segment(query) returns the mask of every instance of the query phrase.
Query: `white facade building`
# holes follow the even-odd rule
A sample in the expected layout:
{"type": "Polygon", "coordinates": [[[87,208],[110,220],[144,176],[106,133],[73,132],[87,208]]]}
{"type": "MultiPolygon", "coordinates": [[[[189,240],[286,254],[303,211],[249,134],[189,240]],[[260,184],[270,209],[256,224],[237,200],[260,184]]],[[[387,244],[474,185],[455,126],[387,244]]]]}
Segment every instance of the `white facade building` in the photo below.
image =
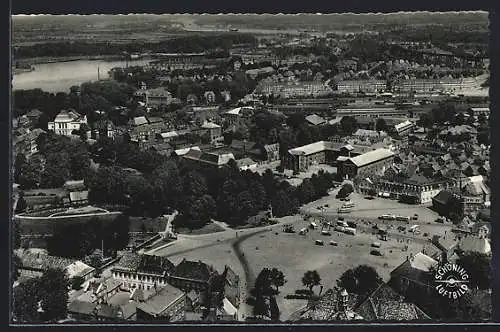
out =
{"type": "Polygon", "coordinates": [[[70,110],[62,110],[55,118],[53,122],[48,122],[48,129],[53,130],[56,134],[60,135],[71,136],[74,130],[79,130],[82,124],[87,124],[87,120],[86,116],[82,116],[74,111],[70,110]]]}

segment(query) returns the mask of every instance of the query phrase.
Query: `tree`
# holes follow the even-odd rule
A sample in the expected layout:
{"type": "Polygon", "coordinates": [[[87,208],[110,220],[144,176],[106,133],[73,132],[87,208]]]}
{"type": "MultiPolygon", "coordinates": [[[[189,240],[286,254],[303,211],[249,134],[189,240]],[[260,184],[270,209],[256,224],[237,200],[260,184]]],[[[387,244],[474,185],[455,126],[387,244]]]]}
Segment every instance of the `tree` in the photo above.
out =
{"type": "Polygon", "coordinates": [[[126,175],[119,167],[103,167],[101,166],[96,173],[91,176],[89,180],[89,202],[94,203],[121,204],[126,203],[126,185],[125,181],[126,175]]]}
{"type": "Polygon", "coordinates": [[[53,321],[65,318],[67,317],[68,289],[69,281],[65,271],[61,269],[48,269],[40,278],[40,297],[43,311],[42,316],[44,321],[53,321]]]}
{"type": "Polygon", "coordinates": [[[179,219],[182,221],[182,225],[187,227],[190,229],[195,229],[200,228],[207,224],[214,217],[216,209],[216,205],[214,199],[209,195],[203,195],[202,197],[196,198],[191,198],[187,200],[189,202],[189,209],[183,212],[183,218],[179,219]]]}
{"type": "Polygon", "coordinates": [[[65,152],[61,153],[49,154],[46,159],[45,169],[42,176],[41,186],[45,188],[54,188],[61,187],[66,181],[70,179],[70,163],[68,154],[65,152]]]}
{"type": "Polygon", "coordinates": [[[158,190],[155,198],[162,206],[178,208],[182,201],[183,187],[179,170],[175,162],[169,161],[161,164],[153,171],[151,178],[154,179],[154,185],[158,190]]]}
{"type": "Polygon", "coordinates": [[[311,292],[313,287],[316,286],[320,285],[321,279],[318,272],[315,270],[313,271],[307,271],[304,275],[302,279],[302,282],[304,286],[308,287],[311,292]]]}
{"type": "Polygon", "coordinates": [[[270,313],[271,319],[276,321],[279,320],[280,316],[280,311],[276,300],[274,296],[273,295],[270,299],[270,313]]]}
{"type": "Polygon", "coordinates": [[[387,129],[387,126],[386,121],[382,118],[377,118],[375,126],[377,132],[385,131],[386,133],[387,129]]]}
{"type": "Polygon", "coordinates": [[[477,287],[480,289],[490,289],[491,285],[492,275],[490,264],[491,264],[491,259],[488,255],[476,252],[466,252],[458,259],[456,263],[464,269],[468,273],[469,277],[469,287],[477,287]]]}
{"type": "Polygon", "coordinates": [[[40,155],[34,155],[25,163],[21,165],[20,170],[18,181],[21,189],[30,189],[35,188],[39,186],[42,178],[41,176],[44,168],[44,158],[40,155]]]}
{"type": "Polygon", "coordinates": [[[85,281],[85,279],[83,277],[79,276],[75,276],[71,278],[70,282],[71,284],[71,288],[74,290],[80,290],[82,286],[82,285],[85,281]]]}
{"type": "Polygon", "coordinates": [[[98,268],[102,265],[103,259],[103,255],[101,250],[100,249],[96,249],[91,254],[84,257],[84,262],[88,265],[92,267],[97,269],[98,268]]]}
{"type": "Polygon", "coordinates": [[[22,262],[19,256],[17,255],[13,255],[12,266],[12,279],[16,282],[19,276],[19,268],[22,267],[22,262]]]}
{"type": "Polygon", "coordinates": [[[295,213],[296,208],[293,203],[290,197],[285,190],[279,190],[276,194],[271,201],[273,211],[273,215],[277,217],[281,217],[295,213]]]}
{"type": "Polygon", "coordinates": [[[284,273],[276,268],[272,268],[270,271],[270,276],[269,276],[272,283],[276,288],[276,292],[279,293],[279,287],[284,286],[284,285],[287,281],[285,278],[284,273]]]}
{"type": "Polygon", "coordinates": [[[20,226],[20,222],[18,219],[14,219],[13,222],[12,226],[13,238],[13,248],[16,249],[20,248],[21,244],[21,237],[20,226]]]}
{"type": "Polygon", "coordinates": [[[90,161],[90,155],[84,145],[80,144],[74,147],[71,152],[70,159],[70,173],[72,179],[84,179],[88,174],[90,167],[91,162],[90,161]]]}
{"type": "Polygon", "coordinates": [[[345,116],[341,119],[340,123],[341,129],[343,133],[349,135],[351,134],[357,129],[358,125],[358,124],[355,118],[350,116],[345,116]]]}
{"type": "Polygon", "coordinates": [[[129,234],[130,228],[130,218],[128,214],[122,213],[115,218],[112,222],[109,228],[109,233],[116,235],[114,239],[114,250],[120,250],[124,248],[129,244],[130,238],[129,234]]]}
{"type": "Polygon", "coordinates": [[[254,316],[258,318],[268,317],[270,313],[270,309],[265,297],[261,296],[256,296],[255,305],[254,303],[253,312],[254,316]]]}
{"type": "Polygon", "coordinates": [[[208,189],[205,179],[201,174],[195,171],[190,171],[184,176],[183,181],[183,188],[184,192],[183,193],[185,197],[200,197],[207,193],[208,189]]]}
{"type": "Polygon", "coordinates": [[[253,292],[256,298],[260,297],[259,296],[263,297],[267,297],[273,295],[274,292],[272,288],[271,271],[271,270],[267,268],[263,268],[257,277],[255,283],[253,292]]]}
{"type": "Polygon", "coordinates": [[[353,186],[350,184],[347,183],[343,185],[339,191],[336,196],[338,198],[345,198],[349,196],[354,190],[353,186]]]}
{"type": "Polygon", "coordinates": [[[361,296],[365,296],[372,292],[382,283],[382,279],[379,275],[374,268],[366,265],[361,265],[353,269],[350,269],[343,273],[337,281],[338,286],[347,290],[346,292],[355,293],[361,296]]]}
{"type": "Polygon", "coordinates": [[[13,289],[13,311],[14,319],[19,322],[36,322],[38,319],[38,312],[37,312],[40,293],[39,283],[40,284],[38,277],[37,278],[29,279],[23,282],[13,289]]]}
{"type": "Polygon", "coordinates": [[[27,163],[27,161],[25,155],[22,153],[18,153],[16,156],[14,163],[15,170],[14,171],[14,181],[15,183],[19,183],[19,181],[23,166],[27,163]]]}
{"type": "Polygon", "coordinates": [[[143,176],[137,175],[132,175],[125,178],[126,193],[129,198],[129,212],[133,215],[140,215],[145,212],[149,212],[151,209],[151,204],[153,201],[152,193],[153,191],[150,182],[146,180],[143,176]]]}
{"type": "Polygon", "coordinates": [[[19,195],[15,209],[15,213],[17,214],[22,213],[26,211],[27,205],[26,201],[24,198],[24,193],[21,191],[19,194],[19,195]]]}

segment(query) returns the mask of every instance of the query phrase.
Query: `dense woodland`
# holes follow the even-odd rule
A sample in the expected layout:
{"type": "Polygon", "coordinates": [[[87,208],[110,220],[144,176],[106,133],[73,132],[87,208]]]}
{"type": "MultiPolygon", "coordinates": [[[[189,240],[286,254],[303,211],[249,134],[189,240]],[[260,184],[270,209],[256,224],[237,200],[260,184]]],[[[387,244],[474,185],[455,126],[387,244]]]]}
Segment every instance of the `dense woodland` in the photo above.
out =
{"type": "Polygon", "coordinates": [[[124,43],[96,42],[98,43],[80,41],[70,42],[42,43],[31,46],[19,46],[13,49],[13,56],[17,59],[40,57],[55,57],[76,56],[99,55],[119,55],[124,52],[133,53],[141,53],[145,52],[160,53],[195,53],[218,49],[228,49],[234,44],[248,43],[249,44],[256,43],[256,39],[253,35],[228,33],[220,35],[206,35],[208,36],[195,35],[181,36],[159,42],[149,42],[139,41],[124,43]]]}

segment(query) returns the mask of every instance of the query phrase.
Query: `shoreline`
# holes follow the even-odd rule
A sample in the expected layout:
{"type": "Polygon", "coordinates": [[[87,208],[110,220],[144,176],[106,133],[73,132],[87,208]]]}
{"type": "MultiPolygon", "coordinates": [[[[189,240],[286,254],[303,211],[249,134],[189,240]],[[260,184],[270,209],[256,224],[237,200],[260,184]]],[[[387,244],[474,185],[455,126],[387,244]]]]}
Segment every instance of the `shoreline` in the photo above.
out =
{"type": "Polygon", "coordinates": [[[84,60],[102,60],[115,61],[126,60],[125,56],[117,55],[94,55],[90,56],[75,56],[53,57],[44,57],[24,58],[16,60],[14,59],[12,60],[21,64],[27,64],[32,66],[34,65],[54,63],[63,62],[68,62],[84,60]]]}

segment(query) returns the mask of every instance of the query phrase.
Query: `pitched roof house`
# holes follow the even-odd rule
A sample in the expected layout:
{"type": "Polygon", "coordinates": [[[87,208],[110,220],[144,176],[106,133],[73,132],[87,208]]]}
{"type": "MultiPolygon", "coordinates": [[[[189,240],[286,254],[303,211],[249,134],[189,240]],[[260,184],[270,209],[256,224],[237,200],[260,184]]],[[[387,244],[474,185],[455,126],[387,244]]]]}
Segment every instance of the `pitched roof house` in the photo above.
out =
{"type": "Polygon", "coordinates": [[[430,319],[430,317],[414,304],[405,301],[403,296],[397,293],[390,287],[387,284],[383,283],[375,290],[362,302],[353,309],[366,320],[373,321],[381,320],[398,321],[406,321],[430,319]]]}

